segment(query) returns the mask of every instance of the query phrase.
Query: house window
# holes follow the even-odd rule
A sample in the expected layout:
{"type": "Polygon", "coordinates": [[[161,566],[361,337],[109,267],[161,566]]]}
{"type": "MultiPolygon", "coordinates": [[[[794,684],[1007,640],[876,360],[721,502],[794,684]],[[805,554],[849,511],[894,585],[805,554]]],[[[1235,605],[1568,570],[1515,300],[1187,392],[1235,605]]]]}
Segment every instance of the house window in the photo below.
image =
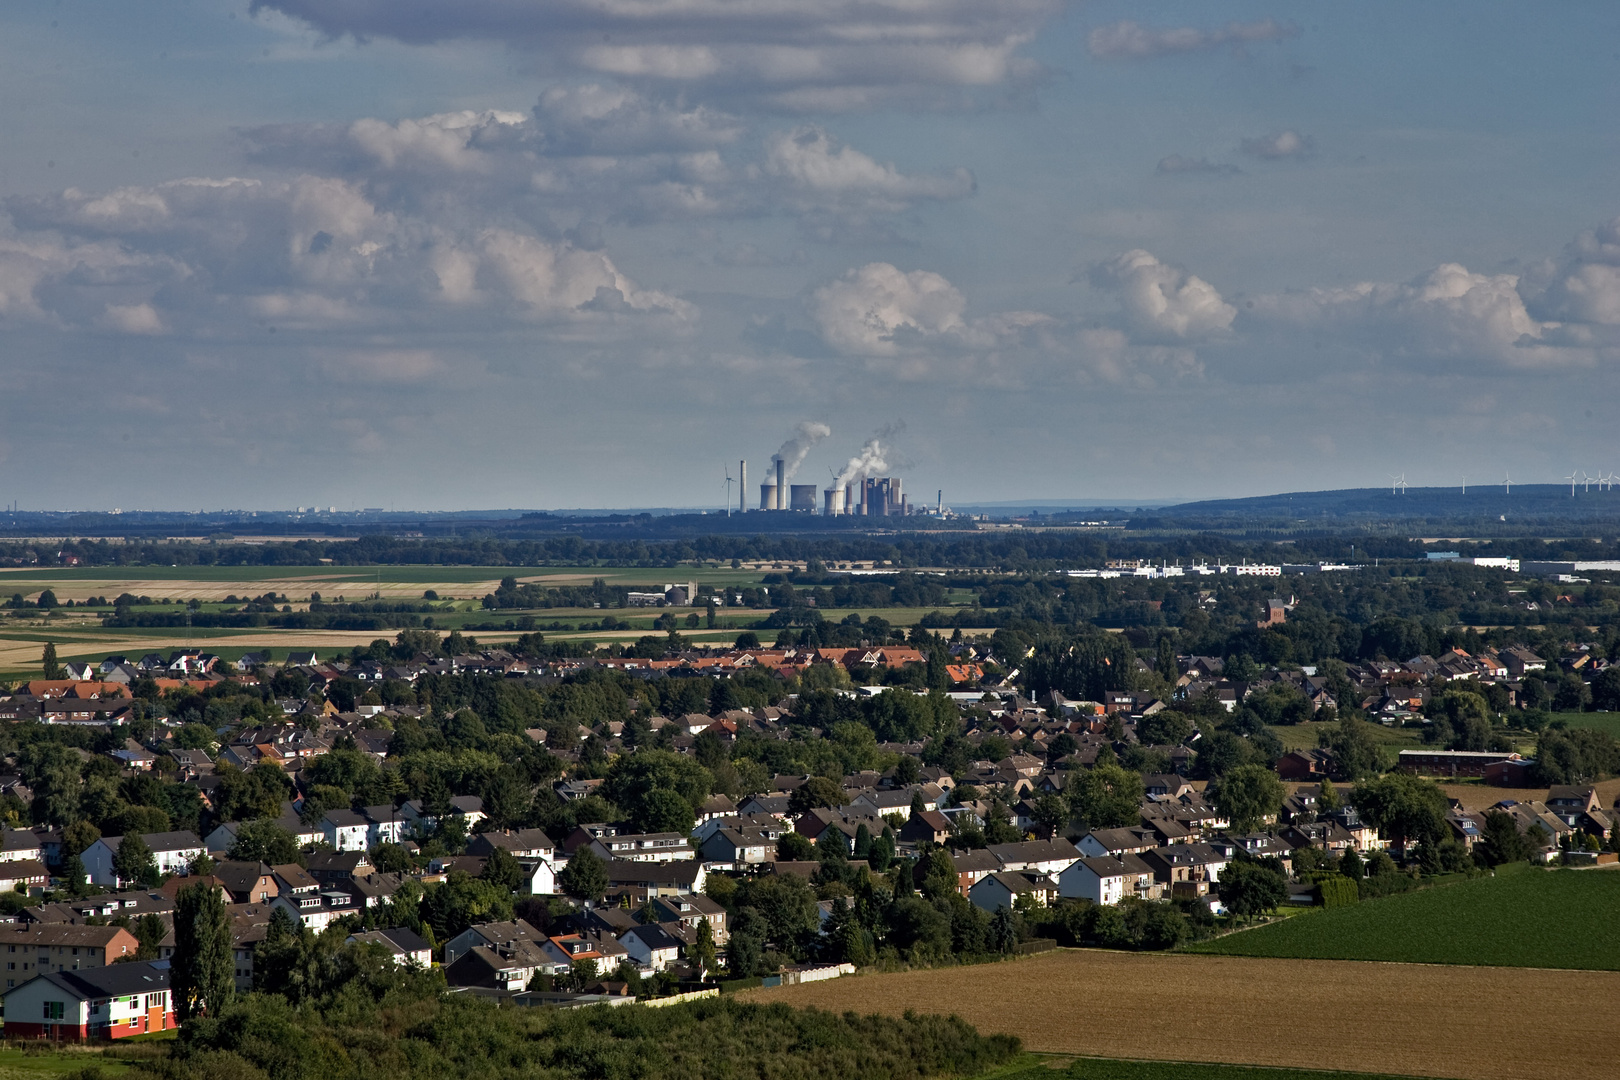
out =
{"type": "Polygon", "coordinates": [[[58,1001],[47,1001],[43,1003],[43,1019],[48,1021],[53,1020],[62,1020],[65,1015],[65,1003],[58,1001]]]}

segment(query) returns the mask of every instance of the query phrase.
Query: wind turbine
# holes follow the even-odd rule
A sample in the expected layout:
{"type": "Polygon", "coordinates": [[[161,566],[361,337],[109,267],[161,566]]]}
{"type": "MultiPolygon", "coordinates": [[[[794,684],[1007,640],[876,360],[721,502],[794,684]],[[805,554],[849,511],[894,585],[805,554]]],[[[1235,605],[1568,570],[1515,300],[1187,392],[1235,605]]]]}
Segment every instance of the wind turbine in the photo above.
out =
{"type": "Polygon", "coordinates": [[[1591,484],[1594,478],[1587,475],[1583,469],[1582,474],[1584,486],[1584,490],[1589,493],[1591,484]]]}
{"type": "Polygon", "coordinates": [[[1466,474],[1462,478],[1462,493],[1465,497],[1466,493],[1467,478],[1466,474]]]}
{"type": "Polygon", "coordinates": [[[1505,470],[1504,477],[1504,482],[1505,494],[1510,495],[1511,493],[1511,483],[1510,474],[1505,470]]]}
{"type": "Polygon", "coordinates": [[[1572,471],[1572,473],[1564,479],[1570,481],[1571,491],[1571,498],[1575,497],[1576,474],[1572,471]]]}
{"type": "Polygon", "coordinates": [[[1604,490],[1606,484],[1611,491],[1615,477],[1614,474],[1604,475],[1600,470],[1600,476],[1596,479],[1599,484],[1600,491],[1604,490]]]}
{"type": "Polygon", "coordinates": [[[729,464],[723,466],[725,478],[724,483],[726,491],[726,512],[728,519],[731,513],[731,504],[730,493],[732,485],[735,481],[729,476],[729,464]]]}
{"type": "Polygon", "coordinates": [[[1392,483],[1392,495],[1396,493],[1396,489],[1399,488],[1401,494],[1405,494],[1406,483],[1404,479],[1404,472],[1398,476],[1391,474],[1387,474],[1392,483]]]}

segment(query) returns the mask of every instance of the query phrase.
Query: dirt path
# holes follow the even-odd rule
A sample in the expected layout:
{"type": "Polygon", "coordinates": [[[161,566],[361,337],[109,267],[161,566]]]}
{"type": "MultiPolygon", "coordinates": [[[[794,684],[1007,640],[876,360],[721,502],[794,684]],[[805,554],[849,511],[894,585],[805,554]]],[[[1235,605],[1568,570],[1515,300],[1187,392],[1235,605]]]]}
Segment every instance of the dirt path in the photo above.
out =
{"type": "Polygon", "coordinates": [[[1002,965],[863,976],[747,993],[754,1000],[898,1015],[906,1010],[956,1014],[984,1031],[1017,1034],[1029,1050],[1095,1056],[1267,1065],[1483,1080],[1612,1080],[1620,1071],[1605,1033],[1620,993],[1620,973],[1117,953],[1094,950],[1061,950],[1002,965]]]}

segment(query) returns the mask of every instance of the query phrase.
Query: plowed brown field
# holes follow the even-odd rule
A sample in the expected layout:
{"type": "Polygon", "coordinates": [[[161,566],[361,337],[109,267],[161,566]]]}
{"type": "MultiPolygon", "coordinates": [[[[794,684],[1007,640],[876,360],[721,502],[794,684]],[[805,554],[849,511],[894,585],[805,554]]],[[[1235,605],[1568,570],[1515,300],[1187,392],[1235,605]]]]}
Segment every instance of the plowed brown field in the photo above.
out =
{"type": "Polygon", "coordinates": [[[1611,1080],[1620,1074],[1609,1036],[1620,991],[1620,973],[1121,953],[1094,950],[1062,950],[1003,964],[863,976],[748,992],[749,999],[893,1015],[907,1011],[954,1013],[983,1031],[1016,1034],[1030,1050],[1096,1056],[1318,1068],[1480,1080],[1611,1080]]]}

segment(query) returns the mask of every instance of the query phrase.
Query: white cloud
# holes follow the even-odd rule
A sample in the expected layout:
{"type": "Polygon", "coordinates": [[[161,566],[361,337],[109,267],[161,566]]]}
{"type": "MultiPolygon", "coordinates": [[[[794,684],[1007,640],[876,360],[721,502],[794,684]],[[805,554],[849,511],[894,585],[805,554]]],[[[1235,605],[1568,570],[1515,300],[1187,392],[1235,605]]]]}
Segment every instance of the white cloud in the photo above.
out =
{"type": "Polygon", "coordinates": [[[1216,163],[1204,158],[1196,158],[1173,154],[1159,160],[1155,170],[1160,175],[1190,174],[1235,175],[1242,171],[1235,166],[1227,163],[1216,163]]]}
{"type": "Polygon", "coordinates": [[[1088,51],[1097,58],[1137,60],[1208,50],[1225,45],[1239,46],[1251,43],[1280,41],[1297,36],[1300,32],[1297,26],[1268,18],[1250,23],[1230,23],[1221,28],[1209,30],[1191,27],[1148,28],[1128,19],[1092,30],[1087,39],[1088,51]]]}
{"type": "Polygon", "coordinates": [[[1264,160],[1303,159],[1314,154],[1314,139],[1308,135],[1304,135],[1292,130],[1285,130],[1274,134],[1241,140],[1239,150],[1248,156],[1264,160]]]}
{"type": "Polygon", "coordinates": [[[839,142],[818,126],[767,134],[759,161],[732,161],[745,127],[732,116],[706,107],[678,106],[626,88],[592,83],[546,90],[530,116],[498,111],[452,113],[391,123],[369,118],[345,125],[281,125],[245,131],[254,160],[262,164],[307,169],[351,182],[380,208],[400,213],[487,222],[496,210],[513,219],[531,222],[571,214],[583,221],[640,223],[701,218],[751,218],[783,211],[814,218],[817,228],[860,226],[865,237],[882,232],[869,222],[874,215],[901,213],[922,202],[958,199],[973,193],[974,177],[965,169],[914,175],[839,142]]]}
{"type": "Polygon", "coordinates": [[[240,331],[244,324],[269,323],[282,329],[308,331],[402,325],[435,325],[456,311],[495,311],[525,324],[573,324],[570,335],[587,326],[620,325],[635,317],[656,316],[668,328],[696,317],[694,307],[666,294],[642,289],[618,270],[605,251],[585,251],[564,240],[541,237],[507,222],[482,220],[464,207],[441,217],[379,207],[361,184],[343,178],[303,176],[285,182],[192,179],[98,195],[70,189],[59,196],[9,200],[19,236],[0,243],[0,313],[51,317],[66,325],[94,324],[129,333],[240,331]]]}
{"type": "Polygon", "coordinates": [[[763,175],[780,182],[790,200],[802,208],[839,208],[888,213],[903,211],[917,201],[958,199],[973,193],[976,185],[971,172],[960,168],[947,175],[928,176],[904,175],[893,164],[881,163],[850,146],[837,144],[821,127],[805,126],[790,132],[779,132],[767,138],[763,175]]]}
{"type": "Polygon", "coordinates": [[[121,333],[132,334],[162,334],[166,328],[157,311],[148,303],[123,305],[111,304],[106,306],[101,323],[106,327],[121,333]]]}
{"type": "Polygon", "coordinates": [[[1620,328],[1620,217],[1580,233],[1558,259],[1546,261],[1532,268],[1520,284],[1520,290],[1533,312],[1540,317],[1589,325],[1607,340],[1615,340],[1608,328],[1620,328]]]}
{"type": "Polygon", "coordinates": [[[907,273],[888,263],[873,263],[848,272],[839,279],[819,288],[814,295],[814,318],[826,343],[847,354],[874,356],[896,356],[902,349],[902,338],[925,339],[964,329],[965,300],[962,294],[940,274],[919,270],[907,273]]]}
{"type": "Polygon", "coordinates": [[[1342,289],[1313,289],[1302,292],[1257,297],[1245,315],[1245,324],[1252,318],[1256,332],[1281,326],[1328,334],[1377,355],[1467,370],[1530,370],[1591,364],[1598,356],[1566,325],[1538,320],[1530,314],[1518,290],[1519,280],[1515,275],[1489,275],[1472,272],[1460,264],[1446,263],[1407,283],[1362,283],[1342,289]]]}
{"type": "Polygon", "coordinates": [[[1135,249],[1094,267],[1089,278],[1095,287],[1115,293],[1135,336],[1145,341],[1180,341],[1195,340],[1229,329],[1237,312],[1207,281],[1161,261],[1145,250],[1135,249]]]}
{"type": "Polygon", "coordinates": [[[819,111],[868,108],[891,100],[938,96],[942,92],[995,86],[1033,78],[1040,67],[1017,52],[1062,4],[1061,0],[648,0],[419,0],[253,0],[254,13],[284,13],[330,36],[385,37],[416,45],[468,38],[493,41],[535,55],[549,74],[599,74],[646,83],[679,86],[728,97],[745,106],[819,111]]]}

